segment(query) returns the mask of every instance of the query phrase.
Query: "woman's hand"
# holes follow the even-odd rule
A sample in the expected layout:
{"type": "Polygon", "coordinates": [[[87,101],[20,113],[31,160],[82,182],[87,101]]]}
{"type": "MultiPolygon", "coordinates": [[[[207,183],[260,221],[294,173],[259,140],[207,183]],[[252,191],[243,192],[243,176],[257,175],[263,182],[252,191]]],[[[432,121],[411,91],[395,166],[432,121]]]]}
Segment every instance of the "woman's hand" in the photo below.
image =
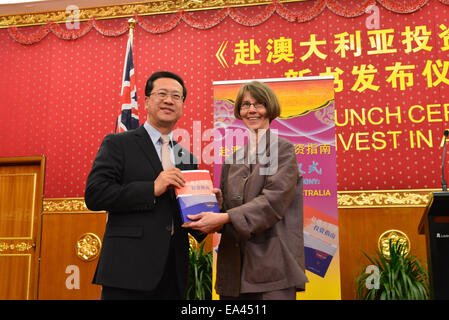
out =
{"type": "Polygon", "coordinates": [[[186,228],[190,228],[196,230],[198,230],[204,233],[212,233],[216,232],[221,229],[223,225],[231,221],[229,215],[226,213],[203,212],[196,215],[187,215],[188,218],[195,221],[183,223],[182,227],[186,228]]]}
{"type": "Polygon", "coordinates": [[[221,189],[217,188],[213,188],[213,192],[215,195],[216,196],[218,205],[220,210],[222,209],[223,202],[223,198],[222,194],[221,189]]]}

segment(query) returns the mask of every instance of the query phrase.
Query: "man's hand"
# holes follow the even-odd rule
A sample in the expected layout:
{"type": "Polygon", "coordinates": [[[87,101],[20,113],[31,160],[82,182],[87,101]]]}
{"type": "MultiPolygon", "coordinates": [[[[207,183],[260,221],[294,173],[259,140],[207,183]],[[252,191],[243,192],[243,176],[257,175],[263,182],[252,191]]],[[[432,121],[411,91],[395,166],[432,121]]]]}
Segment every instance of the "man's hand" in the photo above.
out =
{"type": "Polygon", "coordinates": [[[161,172],[154,182],[154,195],[157,197],[161,195],[166,192],[168,188],[172,186],[178,188],[184,187],[185,180],[181,172],[181,170],[175,167],[172,167],[168,169],[161,172]]]}

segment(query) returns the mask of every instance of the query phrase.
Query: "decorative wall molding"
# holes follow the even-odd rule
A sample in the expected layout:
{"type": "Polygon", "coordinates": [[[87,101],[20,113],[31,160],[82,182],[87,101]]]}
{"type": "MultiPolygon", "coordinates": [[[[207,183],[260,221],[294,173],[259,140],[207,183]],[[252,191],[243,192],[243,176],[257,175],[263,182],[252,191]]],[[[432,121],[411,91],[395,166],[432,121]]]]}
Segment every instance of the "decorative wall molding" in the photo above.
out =
{"type": "MultiPolygon", "coordinates": [[[[85,204],[84,198],[80,197],[78,198],[45,198],[43,201],[43,214],[78,214],[85,213],[96,214],[100,213],[103,214],[107,212],[103,211],[90,211],[85,204]]],[[[90,233],[86,233],[79,238],[76,244],[76,253],[79,258],[84,261],[91,261],[97,258],[101,250],[102,243],[100,238],[96,234],[90,233]]],[[[199,246],[198,242],[189,234],[189,242],[190,246],[193,250],[197,250],[199,246]]],[[[5,243],[0,242],[0,253],[3,251],[14,248],[14,245],[10,245],[5,243]]],[[[19,249],[17,245],[15,249],[19,249]]]]}
{"type": "Polygon", "coordinates": [[[51,214],[72,213],[104,213],[104,211],[92,211],[88,209],[85,203],[84,198],[80,197],[81,198],[45,198],[43,201],[43,214],[51,214]]]}
{"type": "MultiPolygon", "coordinates": [[[[203,10],[220,9],[228,7],[235,7],[270,4],[274,1],[250,0],[205,0],[199,1],[191,0],[187,1],[179,0],[161,0],[163,1],[154,0],[152,1],[140,2],[127,4],[115,5],[87,8],[80,8],[77,21],[86,21],[94,18],[98,20],[103,19],[130,17],[136,15],[144,16],[149,15],[173,13],[180,11],[196,11],[203,10]]],[[[19,14],[13,15],[4,15],[0,16],[0,28],[12,26],[22,26],[41,25],[49,22],[64,23],[72,16],[72,12],[66,12],[66,10],[57,11],[19,14]]],[[[308,0],[292,0],[288,1],[276,1],[281,3],[290,2],[299,2],[308,0]]]]}
{"type": "MultiPolygon", "coordinates": [[[[2,241],[1,243],[0,241],[0,253],[2,253],[2,255],[5,251],[9,251],[13,252],[16,251],[21,253],[29,250],[35,247],[35,244],[30,243],[26,242],[20,242],[14,243],[6,242],[2,241]]],[[[13,240],[15,239],[11,239],[9,240],[13,240]]]]}
{"type": "MultiPolygon", "coordinates": [[[[411,189],[409,190],[381,190],[359,191],[338,191],[337,200],[339,209],[356,208],[400,207],[426,207],[429,203],[432,193],[442,191],[439,189],[411,189]]],[[[45,198],[43,202],[43,214],[79,213],[105,213],[105,211],[90,211],[87,207],[82,197],[77,198],[45,198]]]]}
{"type": "MultiPolygon", "coordinates": [[[[56,23],[64,23],[69,19],[71,21],[82,21],[129,17],[137,15],[143,16],[148,15],[163,14],[179,12],[191,12],[205,10],[219,9],[258,5],[265,5],[296,2],[307,2],[311,0],[288,0],[286,1],[246,0],[151,0],[139,2],[87,8],[79,8],[76,13],[77,17],[73,20],[73,11],[63,10],[44,12],[0,15],[0,28],[7,28],[11,26],[21,27],[19,26],[43,25],[51,22],[56,23]]],[[[365,14],[367,9],[374,5],[378,4],[393,12],[400,13],[410,13],[418,10],[432,0],[409,0],[405,1],[389,0],[367,0],[359,1],[356,5],[356,1],[332,0],[315,0],[312,6],[307,10],[311,10],[314,14],[308,14],[309,19],[303,19],[295,16],[294,21],[299,22],[307,21],[314,17],[316,13],[320,13],[326,8],[338,15],[346,17],[356,17],[365,14]]],[[[449,5],[449,0],[437,0],[445,5],[449,5]]],[[[286,13],[279,12],[282,16],[286,13]]]]}
{"type": "Polygon", "coordinates": [[[338,209],[349,208],[365,208],[388,207],[426,207],[431,199],[432,192],[442,191],[438,189],[419,189],[415,190],[412,189],[408,190],[384,190],[362,191],[338,191],[338,209]]]}
{"type": "Polygon", "coordinates": [[[390,241],[397,244],[402,246],[401,252],[407,256],[411,249],[411,242],[409,238],[406,233],[400,230],[392,229],[384,232],[379,236],[378,243],[378,248],[381,253],[388,259],[390,259],[390,241]]]}
{"type": "Polygon", "coordinates": [[[86,262],[94,260],[100,255],[102,243],[100,238],[96,234],[92,233],[86,233],[79,237],[75,249],[77,257],[86,262]]]}

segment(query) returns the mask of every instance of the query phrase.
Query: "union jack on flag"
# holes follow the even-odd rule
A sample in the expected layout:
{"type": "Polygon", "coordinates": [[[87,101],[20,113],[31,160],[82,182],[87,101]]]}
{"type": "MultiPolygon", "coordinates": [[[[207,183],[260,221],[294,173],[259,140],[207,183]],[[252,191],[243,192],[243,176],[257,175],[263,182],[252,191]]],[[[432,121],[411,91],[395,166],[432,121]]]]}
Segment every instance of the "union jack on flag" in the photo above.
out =
{"type": "Polygon", "coordinates": [[[134,68],[132,50],[133,35],[130,33],[127,45],[124,67],[120,99],[121,105],[121,111],[117,119],[116,132],[122,132],[139,127],[139,122],[137,98],[136,86],[134,68]]]}

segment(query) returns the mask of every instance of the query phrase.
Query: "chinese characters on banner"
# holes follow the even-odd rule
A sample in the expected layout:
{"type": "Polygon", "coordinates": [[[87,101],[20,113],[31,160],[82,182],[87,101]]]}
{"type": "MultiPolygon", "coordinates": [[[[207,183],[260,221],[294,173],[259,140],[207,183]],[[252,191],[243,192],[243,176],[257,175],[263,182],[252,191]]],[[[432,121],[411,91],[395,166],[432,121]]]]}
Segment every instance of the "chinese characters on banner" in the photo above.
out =
{"type": "MultiPolygon", "coordinates": [[[[377,6],[380,22],[375,30],[364,23],[370,18],[369,14],[345,20],[328,12],[303,24],[298,24],[296,29],[281,24],[271,32],[263,34],[257,32],[222,36],[217,45],[218,51],[216,57],[221,68],[238,80],[240,71],[247,77],[254,73],[277,74],[285,78],[309,76],[334,76],[334,87],[337,104],[334,115],[339,190],[352,190],[433,188],[439,186],[439,167],[441,163],[442,133],[449,128],[446,124],[449,120],[449,25],[444,17],[446,8],[439,14],[434,14],[435,19],[431,21],[423,19],[438,9],[429,6],[411,14],[398,14],[377,6]]],[[[324,152],[323,147],[297,145],[297,152],[311,152],[315,147],[317,153],[324,152]]],[[[301,170],[306,172],[310,169],[302,164],[301,170]]]]}
{"type": "MultiPolygon", "coordinates": [[[[388,29],[366,30],[366,41],[362,44],[362,30],[357,30],[352,34],[345,32],[333,35],[331,42],[325,39],[318,40],[316,34],[310,34],[310,39],[294,44],[291,38],[281,36],[276,39],[261,39],[259,44],[255,39],[242,39],[235,43],[232,53],[235,65],[243,65],[271,63],[276,64],[282,61],[293,64],[295,56],[304,62],[310,59],[319,59],[326,61],[329,55],[323,52],[331,50],[343,60],[352,53],[353,57],[370,56],[377,56],[400,53],[413,54],[420,51],[431,52],[436,49],[444,52],[449,50],[449,28],[444,24],[440,24],[439,27],[441,31],[434,36],[441,40],[438,47],[428,44],[436,41],[431,41],[432,32],[428,30],[426,25],[414,26],[404,26],[403,30],[388,29]],[[303,55],[295,53],[294,47],[299,49],[305,47],[307,52],[303,55]],[[396,47],[393,43],[394,38],[399,37],[400,47],[396,47]],[[261,52],[265,45],[265,53],[261,52]]],[[[333,75],[335,79],[335,92],[341,92],[345,87],[353,92],[378,91],[382,82],[403,91],[414,87],[416,77],[424,78],[428,88],[440,86],[444,84],[449,85],[449,61],[439,59],[433,60],[429,59],[412,64],[403,64],[402,58],[394,61],[394,57],[386,66],[362,63],[352,65],[352,69],[343,70],[337,67],[324,66],[319,75],[333,75]],[[341,78],[342,74],[350,74],[350,78],[345,85],[341,78]],[[386,79],[381,77],[381,71],[385,71],[388,76],[386,79]]],[[[299,70],[290,68],[284,71],[285,77],[295,77],[310,76],[312,72],[309,68],[299,70]]],[[[227,61],[221,58],[222,63],[227,61]]],[[[230,46],[233,44],[225,43],[230,46]]]]}
{"type": "MultiPolygon", "coordinates": [[[[274,90],[281,104],[281,116],[271,122],[270,129],[278,135],[290,140],[294,146],[298,164],[298,169],[303,179],[304,219],[304,238],[306,261],[306,273],[310,282],[306,284],[306,292],[298,294],[298,299],[340,299],[340,278],[338,244],[337,181],[336,172],[335,125],[333,120],[334,108],[334,98],[333,77],[309,77],[290,79],[261,79],[274,90]]],[[[233,117],[234,100],[243,81],[226,81],[214,82],[214,151],[216,155],[214,166],[214,185],[219,186],[221,166],[225,158],[244,146],[240,138],[247,129],[242,121],[233,117]]],[[[218,247],[219,235],[214,234],[214,247],[218,247]]]]}

